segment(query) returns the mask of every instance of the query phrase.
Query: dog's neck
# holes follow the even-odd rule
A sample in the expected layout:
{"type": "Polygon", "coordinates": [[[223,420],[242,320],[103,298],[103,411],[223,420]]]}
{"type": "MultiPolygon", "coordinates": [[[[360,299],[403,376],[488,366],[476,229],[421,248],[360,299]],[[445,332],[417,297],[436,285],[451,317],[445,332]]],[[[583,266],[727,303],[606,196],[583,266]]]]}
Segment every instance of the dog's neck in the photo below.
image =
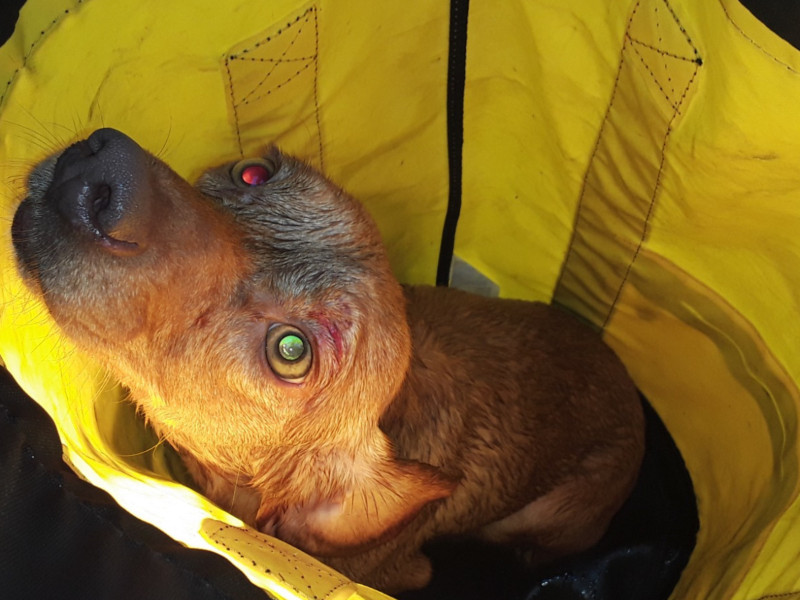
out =
{"type": "MultiPolygon", "coordinates": [[[[459,440],[465,427],[465,413],[461,409],[464,400],[456,401],[455,396],[460,388],[453,383],[466,380],[470,374],[463,369],[462,365],[445,346],[439,332],[434,330],[424,315],[420,314],[412,299],[407,311],[411,340],[412,354],[407,372],[402,386],[381,417],[379,425],[389,438],[398,458],[436,465],[448,465],[452,449],[443,447],[440,440],[459,440]]],[[[414,294],[414,287],[405,287],[408,299],[414,294]]]]}

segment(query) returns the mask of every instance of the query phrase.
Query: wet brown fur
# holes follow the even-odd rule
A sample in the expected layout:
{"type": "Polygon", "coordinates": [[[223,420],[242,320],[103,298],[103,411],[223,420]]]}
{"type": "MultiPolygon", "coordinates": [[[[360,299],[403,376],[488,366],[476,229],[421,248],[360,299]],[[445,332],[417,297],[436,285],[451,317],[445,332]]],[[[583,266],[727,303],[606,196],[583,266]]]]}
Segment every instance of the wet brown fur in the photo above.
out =
{"type": "Polygon", "coordinates": [[[582,550],[596,542],[634,484],[643,451],[643,419],[637,394],[622,365],[597,334],[565,312],[543,304],[482,298],[451,289],[401,286],[393,277],[377,227],[360,204],[309,167],[273,149],[267,156],[279,167],[275,177],[261,188],[243,189],[231,183],[230,164],[211,170],[192,187],[150,154],[140,174],[140,201],[107,233],[138,245],[132,256],[112,254],[61,222],[47,205],[53,158],[32,174],[29,194],[15,224],[15,244],[25,276],[66,334],[129,385],[132,397],[158,431],[180,451],[200,487],[212,500],[261,530],[289,541],[360,581],[391,592],[425,586],[432,572],[419,547],[436,536],[467,534],[532,548],[539,561],[582,550]],[[275,376],[264,359],[264,340],[269,324],[291,323],[304,331],[313,344],[314,367],[302,383],[288,383],[275,376]]]}

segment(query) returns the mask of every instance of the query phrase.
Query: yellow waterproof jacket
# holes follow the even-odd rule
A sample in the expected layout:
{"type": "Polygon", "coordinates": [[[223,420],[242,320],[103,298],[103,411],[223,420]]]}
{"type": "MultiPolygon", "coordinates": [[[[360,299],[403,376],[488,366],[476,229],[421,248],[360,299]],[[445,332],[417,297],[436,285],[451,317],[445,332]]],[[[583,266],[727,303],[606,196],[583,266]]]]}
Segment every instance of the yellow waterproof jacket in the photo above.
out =
{"type": "Polygon", "coordinates": [[[112,381],[64,341],[15,273],[9,228],[30,165],[56,148],[103,125],[120,128],[191,180],[210,164],[260,151],[269,140],[323,169],[369,207],[384,234],[397,276],[406,283],[432,283],[449,270],[449,234],[455,254],[497,284],[502,296],[562,302],[598,326],[667,425],[686,461],[697,495],[701,523],[696,548],[672,596],[676,599],[733,599],[800,598],[800,530],[798,421],[800,362],[800,55],[733,0],[472,0],[462,18],[467,32],[463,91],[450,51],[451,4],[431,1],[311,0],[164,2],[160,0],[28,0],[14,35],[0,50],[0,231],[0,355],[10,371],[56,421],[66,458],[83,477],[110,492],[124,507],[187,544],[227,554],[256,583],[280,598],[380,598],[277,541],[255,544],[257,535],[183,486],[159,478],[173,469],[167,453],[143,452],[152,444],[112,381]],[[442,266],[438,265],[447,210],[450,214],[442,266]],[[462,151],[456,164],[447,154],[454,146],[462,151]]]}

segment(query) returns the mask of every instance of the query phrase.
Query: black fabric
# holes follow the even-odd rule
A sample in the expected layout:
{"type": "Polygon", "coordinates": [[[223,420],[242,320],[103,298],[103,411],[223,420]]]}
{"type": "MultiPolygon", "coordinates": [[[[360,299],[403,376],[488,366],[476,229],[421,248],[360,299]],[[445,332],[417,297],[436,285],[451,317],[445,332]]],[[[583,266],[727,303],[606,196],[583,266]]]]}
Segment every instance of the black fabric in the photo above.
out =
{"type": "Polygon", "coordinates": [[[694,547],[699,523],[692,483],[679,452],[659,417],[645,400],[647,448],[639,480],[629,499],[614,519],[605,537],[591,550],[536,571],[527,569],[511,550],[478,543],[454,542],[436,544],[428,550],[434,564],[434,581],[424,590],[402,594],[398,600],[435,600],[445,598],[464,600],[482,600],[489,598],[500,600],[664,600],[671,593],[694,547]]]}
{"type": "Polygon", "coordinates": [[[776,34],[796,48],[800,49],[800,4],[795,0],[741,0],[742,4],[757,18],[776,34]]]}
{"type": "Polygon", "coordinates": [[[106,493],[78,478],[62,460],[61,445],[51,420],[42,409],[22,392],[4,369],[0,370],[0,597],[17,600],[38,599],[151,600],[264,600],[265,594],[250,583],[243,574],[224,558],[209,552],[187,549],[156,529],[125,512],[106,493]]]}
{"type": "Polygon", "coordinates": [[[450,273],[453,257],[456,231],[461,209],[462,183],[462,168],[464,97],[466,74],[466,64],[469,0],[450,0],[450,12],[447,92],[447,131],[449,182],[448,204],[441,239],[436,278],[436,284],[440,286],[448,286],[450,281],[450,273]]]}
{"type": "Polygon", "coordinates": [[[0,3],[0,46],[9,38],[13,31],[18,18],[18,14],[19,10],[24,3],[24,0],[3,0],[0,3]]]}

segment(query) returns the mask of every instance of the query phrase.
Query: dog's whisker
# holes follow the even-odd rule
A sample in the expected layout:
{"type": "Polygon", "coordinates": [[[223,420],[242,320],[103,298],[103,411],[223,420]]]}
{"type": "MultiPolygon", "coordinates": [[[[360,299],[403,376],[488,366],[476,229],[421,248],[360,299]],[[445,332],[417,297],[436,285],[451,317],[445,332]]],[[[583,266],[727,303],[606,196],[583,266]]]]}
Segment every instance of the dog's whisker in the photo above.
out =
{"type": "MultiPolygon", "coordinates": [[[[18,134],[19,138],[25,142],[29,146],[38,150],[39,155],[43,157],[56,151],[60,146],[55,145],[48,140],[41,137],[39,135],[35,130],[30,129],[27,131],[23,131],[18,134]]],[[[20,125],[20,128],[25,127],[20,125]]]]}
{"type": "Polygon", "coordinates": [[[54,128],[60,125],[55,123],[46,124],[31,111],[23,107],[23,110],[27,117],[33,121],[37,127],[27,126],[19,122],[5,121],[28,135],[28,141],[37,142],[37,146],[49,154],[65,146],[65,141],[55,134],[54,128]]]}
{"type": "Polygon", "coordinates": [[[236,505],[237,496],[239,491],[239,484],[241,472],[241,468],[237,469],[232,492],[229,506],[228,511],[234,514],[234,509],[236,505]]]}
{"type": "Polygon", "coordinates": [[[172,127],[173,123],[171,118],[170,118],[168,127],[166,131],[164,139],[160,148],[154,155],[162,159],[166,156],[169,143],[171,138],[172,132],[172,127]]]}
{"type": "Polygon", "coordinates": [[[167,442],[164,438],[159,438],[157,442],[142,450],[137,452],[129,453],[121,453],[117,455],[124,459],[135,458],[149,454],[153,454],[162,446],[167,442]]]}
{"type": "Polygon", "coordinates": [[[35,162],[29,159],[22,159],[18,158],[6,157],[0,163],[3,166],[9,168],[20,168],[29,169],[33,168],[35,162]]]}

